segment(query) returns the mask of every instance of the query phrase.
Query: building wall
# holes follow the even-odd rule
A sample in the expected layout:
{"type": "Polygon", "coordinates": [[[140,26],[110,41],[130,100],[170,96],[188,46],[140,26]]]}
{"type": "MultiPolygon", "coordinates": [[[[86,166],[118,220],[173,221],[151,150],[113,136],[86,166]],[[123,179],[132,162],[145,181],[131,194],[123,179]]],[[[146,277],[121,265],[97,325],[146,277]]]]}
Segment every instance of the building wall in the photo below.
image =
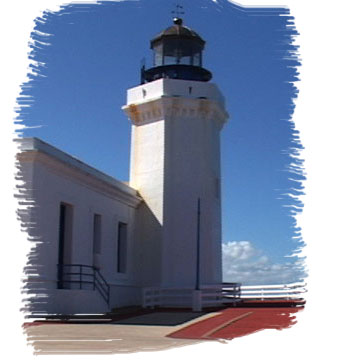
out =
{"type": "MultiPolygon", "coordinates": [[[[20,154],[21,171],[25,179],[30,173],[32,177],[30,192],[36,204],[31,212],[31,217],[36,224],[29,231],[30,236],[35,238],[40,243],[32,257],[32,270],[39,275],[35,282],[35,288],[39,287],[41,292],[45,291],[59,300],[49,302],[48,311],[57,312],[62,312],[66,309],[71,309],[78,292],[70,290],[57,290],[58,271],[60,207],[61,202],[72,206],[72,218],[71,255],[70,259],[71,264],[81,264],[90,266],[94,264],[93,247],[93,222],[94,214],[101,214],[101,253],[96,257],[101,273],[111,286],[110,294],[111,300],[110,306],[126,306],[140,303],[140,295],[139,278],[137,269],[136,243],[138,239],[135,229],[135,213],[140,200],[135,191],[122,184],[121,188],[127,187],[127,191],[123,191],[83,170],[43,152],[31,150],[20,154]],[[118,273],[117,268],[117,250],[118,226],[119,222],[127,224],[127,264],[125,273],[118,273]]],[[[88,290],[83,292],[82,304],[78,311],[91,312],[93,309],[107,311],[107,307],[102,305],[102,300],[97,291],[92,291],[96,296],[85,294],[88,290]]],[[[35,301],[34,309],[39,311],[35,301]]],[[[34,288],[31,282],[30,288],[34,288]]]]}

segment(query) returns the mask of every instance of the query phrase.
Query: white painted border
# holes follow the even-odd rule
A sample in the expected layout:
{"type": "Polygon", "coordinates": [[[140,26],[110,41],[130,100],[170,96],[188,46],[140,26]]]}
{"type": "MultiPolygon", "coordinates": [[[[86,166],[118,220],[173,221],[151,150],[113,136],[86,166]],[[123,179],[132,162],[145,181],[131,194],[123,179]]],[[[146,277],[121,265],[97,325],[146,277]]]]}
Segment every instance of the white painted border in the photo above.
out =
{"type": "MultiPolygon", "coordinates": [[[[308,280],[308,302],[305,312],[298,316],[299,324],[288,331],[267,331],[232,341],[230,345],[225,346],[217,343],[205,343],[191,347],[178,348],[163,352],[141,353],[112,357],[116,359],[157,359],[159,355],[163,359],[170,359],[176,355],[181,358],[185,357],[209,358],[210,355],[236,359],[250,358],[259,359],[289,359],[315,357],[335,353],[333,332],[329,333],[335,318],[334,304],[323,302],[322,289],[329,289],[328,299],[334,299],[335,288],[333,274],[337,272],[333,266],[335,262],[336,222],[336,174],[332,171],[336,164],[332,154],[336,151],[335,127],[336,117],[335,105],[336,101],[336,56],[332,51],[336,30],[336,2],[332,0],[311,1],[295,0],[239,0],[242,5],[288,5],[296,19],[296,25],[301,34],[300,41],[303,64],[301,70],[300,94],[294,116],[297,128],[301,131],[301,140],[306,148],[304,154],[308,176],[306,183],[305,209],[303,215],[298,217],[308,248],[304,251],[308,258],[310,276],[308,280]]],[[[27,68],[28,36],[33,27],[33,19],[41,14],[43,10],[57,10],[62,1],[56,0],[14,0],[3,2],[0,21],[2,40],[1,77],[2,95],[1,108],[2,114],[1,123],[2,197],[1,218],[4,223],[2,241],[4,249],[1,264],[2,312],[1,325],[3,330],[1,352],[12,358],[33,358],[18,324],[23,322],[22,314],[18,312],[21,297],[18,288],[27,249],[25,237],[19,230],[15,214],[16,204],[12,196],[14,184],[12,175],[14,171],[13,160],[15,149],[11,139],[15,129],[9,120],[13,118],[13,109],[19,90],[19,85],[25,80],[27,68]]],[[[74,358],[62,355],[61,359],[74,358]]],[[[98,356],[85,356],[94,359],[98,356]]]]}

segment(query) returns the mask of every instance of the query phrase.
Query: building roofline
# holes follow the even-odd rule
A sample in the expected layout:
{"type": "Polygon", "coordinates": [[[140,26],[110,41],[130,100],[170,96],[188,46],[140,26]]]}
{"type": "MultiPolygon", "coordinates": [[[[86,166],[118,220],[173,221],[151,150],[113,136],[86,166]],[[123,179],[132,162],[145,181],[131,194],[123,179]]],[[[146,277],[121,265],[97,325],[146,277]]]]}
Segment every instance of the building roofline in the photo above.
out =
{"type": "Polygon", "coordinates": [[[53,146],[45,142],[38,138],[34,137],[29,137],[27,138],[21,138],[15,139],[19,144],[20,152],[25,152],[36,151],[44,153],[68,165],[92,176],[111,185],[116,188],[125,193],[132,196],[139,197],[138,191],[134,189],[126,184],[103,172],[98,170],[93,167],[53,146]]]}

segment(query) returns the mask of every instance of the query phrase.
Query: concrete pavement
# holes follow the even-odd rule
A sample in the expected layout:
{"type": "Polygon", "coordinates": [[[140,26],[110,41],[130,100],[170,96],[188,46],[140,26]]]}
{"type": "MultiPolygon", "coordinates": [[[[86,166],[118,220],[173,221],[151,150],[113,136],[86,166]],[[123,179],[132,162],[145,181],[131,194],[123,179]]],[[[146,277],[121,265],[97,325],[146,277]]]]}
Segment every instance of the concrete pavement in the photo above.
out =
{"type": "Polygon", "coordinates": [[[85,324],[45,323],[34,326],[26,326],[25,331],[29,344],[33,345],[35,354],[108,354],[127,353],[143,351],[165,350],[174,347],[192,345],[200,342],[199,340],[187,339],[178,339],[166,337],[169,334],[195,322],[217,315],[217,313],[212,313],[204,314],[189,321],[184,321],[187,318],[191,317],[191,313],[152,313],[138,316],[134,316],[121,321],[97,324],[93,323],[85,324]],[[179,320],[184,320],[178,325],[163,325],[170,321],[173,323],[179,323],[179,320]]]}

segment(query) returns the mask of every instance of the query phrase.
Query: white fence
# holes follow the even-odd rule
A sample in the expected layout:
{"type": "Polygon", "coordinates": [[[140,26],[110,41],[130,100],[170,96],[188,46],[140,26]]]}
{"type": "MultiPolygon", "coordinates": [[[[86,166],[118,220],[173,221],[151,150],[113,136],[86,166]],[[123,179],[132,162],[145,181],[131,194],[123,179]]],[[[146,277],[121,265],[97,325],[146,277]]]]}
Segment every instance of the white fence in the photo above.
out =
{"type": "Polygon", "coordinates": [[[144,307],[169,306],[190,306],[192,299],[193,294],[193,290],[188,288],[167,288],[151,287],[143,288],[143,292],[142,305],[144,307]]]}
{"type": "Polygon", "coordinates": [[[220,306],[227,303],[233,303],[239,301],[240,288],[240,284],[234,283],[224,283],[226,284],[214,285],[202,285],[199,290],[188,288],[169,288],[149,287],[143,289],[142,307],[154,307],[158,306],[163,307],[193,307],[196,293],[200,299],[201,307],[205,307],[220,306]]]}
{"type": "Polygon", "coordinates": [[[225,283],[217,285],[202,285],[199,290],[188,288],[169,288],[149,287],[143,289],[142,305],[144,308],[163,307],[191,307],[195,306],[197,296],[201,308],[208,307],[214,307],[229,304],[233,304],[245,300],[265,300],[270,299],[291,300],[300,299],[306,291],[305,284],[301,283],[274,285],[260,285],[242,286],[238,283],[225,283]]]}
{"type": "Polygon", "coordinates": [[[302,298],[302,296],[306,291],[305,286],[307,285],[303,283],[295,283],[293,284],[271,285],[261,285],[241,286],[240,290],[241,294],[240,293],[240,298],[244,300],[250,299],[251,300],[256,299],[260,300],[273,299],[283,299],[287,300],[296,299],[302,298]]]}

